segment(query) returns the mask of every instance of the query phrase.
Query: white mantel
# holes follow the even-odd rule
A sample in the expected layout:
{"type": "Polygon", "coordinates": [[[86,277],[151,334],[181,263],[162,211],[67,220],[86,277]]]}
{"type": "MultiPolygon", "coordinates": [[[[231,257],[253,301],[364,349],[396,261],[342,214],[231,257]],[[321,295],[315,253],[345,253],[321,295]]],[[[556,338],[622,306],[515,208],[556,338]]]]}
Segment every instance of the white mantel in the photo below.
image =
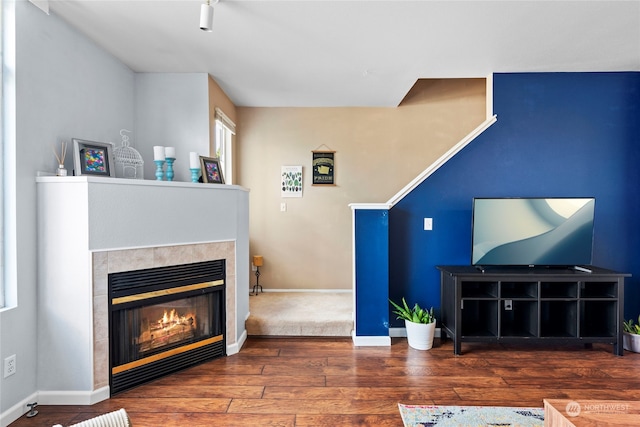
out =
{"type": "Polygon", "coordinates": [[[227,260],[227,355],[237,352],[246,338],[244,322],[248,314],[249,266],[248,205],[248,190],[239,186],[94,177],[37,177],[38,203],[38,325],[39,353],[38,368],[39,404],[91,404],[109,397],[108,380],[107,302],[106,287],[108,273],[223,258],[227,260]]]}

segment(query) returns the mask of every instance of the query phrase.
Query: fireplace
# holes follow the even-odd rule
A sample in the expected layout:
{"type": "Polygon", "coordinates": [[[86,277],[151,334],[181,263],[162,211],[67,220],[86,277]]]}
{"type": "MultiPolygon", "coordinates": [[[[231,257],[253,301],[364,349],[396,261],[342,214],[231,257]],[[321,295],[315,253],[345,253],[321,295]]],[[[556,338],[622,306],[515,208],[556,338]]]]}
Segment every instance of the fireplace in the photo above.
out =
{"type": "Polygon", "coordinates": [[[146,382],[191,366],[226,355],[225,330],[225,259],[187,264],[114,273],[108,275],[109,296],[110,388],[112,395],[146,382]]]}

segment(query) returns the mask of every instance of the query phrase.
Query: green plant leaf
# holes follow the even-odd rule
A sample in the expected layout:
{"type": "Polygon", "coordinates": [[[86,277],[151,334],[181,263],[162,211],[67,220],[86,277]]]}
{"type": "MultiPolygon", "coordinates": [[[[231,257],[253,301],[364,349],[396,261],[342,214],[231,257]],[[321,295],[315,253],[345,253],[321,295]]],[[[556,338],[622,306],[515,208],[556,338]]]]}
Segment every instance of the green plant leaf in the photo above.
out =
{"type": "Polygon", "coordinates": [[[435,321],[433,314],[433,306],[428,310],[420,307],[418,303],[414,304],[413,308],[410,308],[403,296],[402,301],[402,306],[389,299],[390,303],[395,310],[392,310],[392,313],[397,315],[397,319],[410,321],[410,322],[427,324],[435,321]]]}
{"type": "Polygon", "coordinates": [[[408,304],[407,304],[405,299],[403,296],[402,300],[404,307],[405,312],[410,313],[411,311],[408,306],[408,304]]]}
{"type": "Polygon", "coordinates": [[[640,335],[640,315],[638,319],[638,324],[634,324],[634,320],[632,319],[627,320],[629,321],[623,321],[623,330],[628,333],[640,335]]]}

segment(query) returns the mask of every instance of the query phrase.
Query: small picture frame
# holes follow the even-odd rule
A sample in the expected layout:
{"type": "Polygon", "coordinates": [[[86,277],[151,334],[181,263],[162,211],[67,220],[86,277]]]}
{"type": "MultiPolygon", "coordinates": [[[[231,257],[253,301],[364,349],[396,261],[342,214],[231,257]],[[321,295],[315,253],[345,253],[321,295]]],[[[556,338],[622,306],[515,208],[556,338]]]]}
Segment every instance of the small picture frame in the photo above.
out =
{"type": "Polygon", "coordinates": [[[74,148],[74,170],[76,176],[87,175],[109,177],[115,177],[115,172],[113,156],[113,144],[84,140],[73,138],[72,140],[74,148]]]}
{"type": "Polygon", "coordinates": [[[215,158],[200,156],[201,170],[202,175],[204,183],[224,184],[224,179],[220,162],[219,158],[215,158]]]}
{"type": "Polygon", "coordinates": [[[335,169],[334,165],[335,155],[335,151],[320,151],[314,150],[312,153],[312,163],[313,167],[312,172],[312,186],[323,185],[335,185],[335,169]]]}

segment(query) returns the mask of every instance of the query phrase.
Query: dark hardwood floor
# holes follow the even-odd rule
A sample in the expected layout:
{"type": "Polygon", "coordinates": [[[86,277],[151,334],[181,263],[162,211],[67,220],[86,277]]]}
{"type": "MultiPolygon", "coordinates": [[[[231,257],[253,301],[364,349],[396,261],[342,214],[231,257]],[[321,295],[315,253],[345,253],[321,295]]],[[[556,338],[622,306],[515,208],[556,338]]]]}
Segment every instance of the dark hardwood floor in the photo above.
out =
{"type": "Polygon", "coordinates": [[[67,426],[106,412],[126,408],[134,427],[265,426],[403,426],[396,404],[478,405],[543,407],[543,398],[629,400],[640,400],[640,354],[626,352],[623,357],[614,356],[610,345],[551,347],[528,347],[487,344],[462,344],[463,356],[453,356],[451,341],[438,343],[429,352],[410,349],[405,338],[393,339],[391,347],[354,347],[350,338],[260,338],[250,337],[239,354],[208,362],[122,393],[110,399],[91,406],[39,406],[37,417],[17,419],[10,427],[50,427],[57,423],[67,426]]]}

